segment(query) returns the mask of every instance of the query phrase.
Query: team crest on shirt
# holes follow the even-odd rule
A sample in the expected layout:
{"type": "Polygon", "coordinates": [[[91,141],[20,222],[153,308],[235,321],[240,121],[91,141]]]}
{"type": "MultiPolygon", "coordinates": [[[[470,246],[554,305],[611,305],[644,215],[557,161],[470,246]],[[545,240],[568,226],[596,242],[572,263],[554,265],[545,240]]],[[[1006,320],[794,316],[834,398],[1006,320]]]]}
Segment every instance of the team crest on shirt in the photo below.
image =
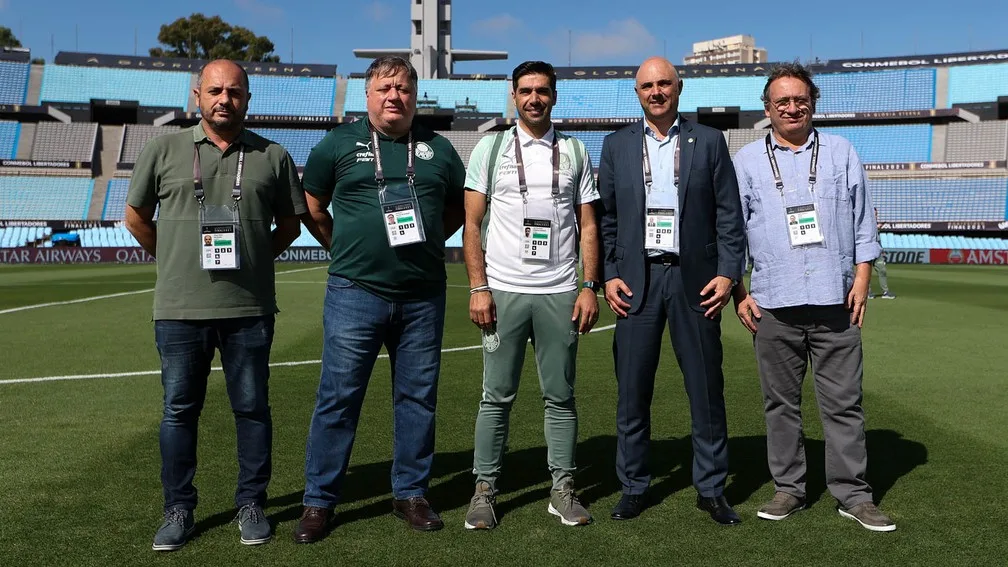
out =
{"type": "Polygon", "coordinates": [[[496,331],[491,332],[483,331],[482,340],[484,350],[489,353],[495,352],[500,345],[500,338],[496,331]]]}
{"type": "Polygon", "coordinates": [[[417,158],[424,160],[431,160],[434,156],[434,151],[427,143],[423,142],[418,142],[415,147],[414,153],[417,158]]]}
{"type": "Polygon", "coordinates": [[[573,170],[571,160],[567,154],[561,153],[559,157],[559,170],[566,174],[572,174],[573,170]]]}

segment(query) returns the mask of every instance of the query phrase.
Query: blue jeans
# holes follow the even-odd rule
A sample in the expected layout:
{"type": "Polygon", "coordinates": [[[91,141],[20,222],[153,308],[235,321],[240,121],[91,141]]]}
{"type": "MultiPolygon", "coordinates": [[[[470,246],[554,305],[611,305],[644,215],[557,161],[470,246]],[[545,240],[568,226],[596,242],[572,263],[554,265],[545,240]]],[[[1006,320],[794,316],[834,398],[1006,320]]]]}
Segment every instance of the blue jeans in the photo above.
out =
{"type": "Polygon", "coordinates": [[[236,424],[239,473],[235,501],[237,508],[252,503],[264,505],[271,472],[272,423],[268,397],[269,359],[274,332],[274,315],[269,316],[206,320],[155,320],[155,339],[161,358],[161,373],[164,392],[164,409],[159,438],[162,461],[161,475],[166,510],[173,507],[196,508],[198,497],[193,482],[197,464],[197,441],[198,421],[205,400],[208,378],[215,349],[219,349],[228,393],[236,424]]]}
{"type": "Polygon", "coordinates": [[[324,339],[320,380],[307,443],[305,472],[306,484],[303,502],[305,506],[331,508],[337,503],[349,461],[368,381],[383,344],[389,353],[393,390],[393,462],[391,472],[392,491],[396,500],[425,495],[428,486],[434,450],[435,414],[445,308],[445,292],[431,299],[409,302],[389,302],[361,289],[349,280],[331,274],[328,281],[323,310],[324,339]]]}

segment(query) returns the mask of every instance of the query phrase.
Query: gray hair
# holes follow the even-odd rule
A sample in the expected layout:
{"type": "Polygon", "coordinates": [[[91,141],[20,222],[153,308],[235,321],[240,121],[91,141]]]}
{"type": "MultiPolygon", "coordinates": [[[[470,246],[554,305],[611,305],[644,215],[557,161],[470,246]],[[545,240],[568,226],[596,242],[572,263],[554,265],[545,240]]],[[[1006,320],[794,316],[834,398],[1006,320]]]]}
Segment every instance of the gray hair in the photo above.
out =
{"type": "Polygon", "coordinates": [[[382,56],[374,60],[369,66],[366,72],[365,79],[365,91],[369,88],[372,78],[381,77],[393,76],[403,71],[406,71],[414,88],[416,88],[418,83],[418,74],[414,66],[405,58],[398,56],[382,56]]]}

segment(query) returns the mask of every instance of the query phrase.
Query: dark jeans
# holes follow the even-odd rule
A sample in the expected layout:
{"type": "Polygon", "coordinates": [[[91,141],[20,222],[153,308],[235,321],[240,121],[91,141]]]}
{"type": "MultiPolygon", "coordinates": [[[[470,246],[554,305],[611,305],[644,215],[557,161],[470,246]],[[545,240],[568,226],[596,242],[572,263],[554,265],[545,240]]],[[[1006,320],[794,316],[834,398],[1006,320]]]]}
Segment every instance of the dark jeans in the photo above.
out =
{"type": "Polygon", "coordinates": [[[237,435],[237,452],[239,468],[235,504],[239,507],[252,503],[263,505],[266,499],[266,489],[271,476],[272,421],[268,399],[269,357],[274,333],[274,315],[269,316],[208,320],[155,320],[155,340],[161,357],[164,394],[164,411],[160,429],[161,473],[166,509],[179,506],[192,510],[198,504],[197,491],[193,484],[197,463],[197,441],[198,421],[205,399],[208,377],[215,350],[220,350],[228,394],[235,419],[237,435]]]}

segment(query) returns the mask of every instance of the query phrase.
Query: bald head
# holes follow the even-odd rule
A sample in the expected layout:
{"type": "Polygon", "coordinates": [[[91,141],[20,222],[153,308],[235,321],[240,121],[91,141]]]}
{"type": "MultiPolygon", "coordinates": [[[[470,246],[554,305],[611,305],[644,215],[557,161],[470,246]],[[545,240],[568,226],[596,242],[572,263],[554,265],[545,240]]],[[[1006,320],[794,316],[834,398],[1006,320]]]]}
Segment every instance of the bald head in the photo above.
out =
{"type": "Polygon", "coordinates": [[[677,71],[672,63],[668,60],[662,57],[655,56],[647,59],[640,65],[636,74],[637,84],[640,84],[642,75],[649,76],[659,75],[672,77],[677,84],[679,80],[677,71]]]}
{"type": "Polygon", "coordinates": [[[203,67],[200,71],[197,78],[197,89],[201,88],[205,74],[214,73],[218,73],[222,72],[226,74],[231,74],[238,73],[244,85],[246,92],[249,90],[249,80],[247,72],[244,68],[233,61],[225,59],[218,59],[210,62],[203,67]]]}
{"type": "Polygon", "coordinates": [[[674,66],[667,59],[660,57],[651,57],[644,61],[639,68],[636,75],[635,89],[646,118],[650,125],[663,136],[671,127],[678,115],[678,106],[679,98],[682,88],[682,83],[674,66]]]}

